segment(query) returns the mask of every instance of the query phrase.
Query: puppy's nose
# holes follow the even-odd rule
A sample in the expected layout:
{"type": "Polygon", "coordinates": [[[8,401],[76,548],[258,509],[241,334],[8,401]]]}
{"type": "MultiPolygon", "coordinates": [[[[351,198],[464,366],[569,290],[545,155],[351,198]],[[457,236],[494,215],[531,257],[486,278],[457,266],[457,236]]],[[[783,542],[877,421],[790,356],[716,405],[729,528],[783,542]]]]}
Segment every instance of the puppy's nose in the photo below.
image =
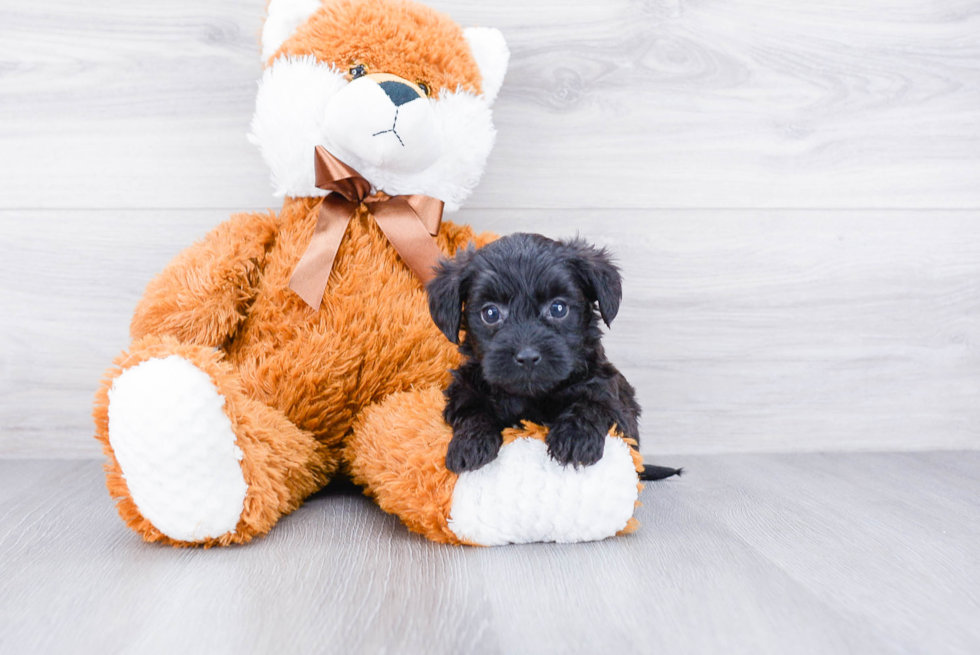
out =
{"type": "Polygon", "coordinates": [[[539,351],[530,347],[525,347],[518,352],[515,356],[515,360],[521,367],[530,369],[539,363],[541,359],[541,355],[539,351]]]}
{"type": "Polygon", "coordinates": [[[379,82],[379,85],[395,106],[397,107],[420,98],[418,94],[412,87],[407,84],[393,80],[379,82]]]}

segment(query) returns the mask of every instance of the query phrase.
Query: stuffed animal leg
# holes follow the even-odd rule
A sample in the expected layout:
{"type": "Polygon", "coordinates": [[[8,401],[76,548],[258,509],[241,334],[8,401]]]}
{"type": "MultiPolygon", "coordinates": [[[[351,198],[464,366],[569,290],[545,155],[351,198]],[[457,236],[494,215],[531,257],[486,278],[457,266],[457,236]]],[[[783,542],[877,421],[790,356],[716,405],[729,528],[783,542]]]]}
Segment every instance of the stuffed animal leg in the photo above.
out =
{"type": "Polygon", "coordinates": [[[477,470],[457,475],[445,469],[445,454],[453,432],[441,416],[446,399],[439,388],[397,393],[363,411],[345,445],[345,462],[355,482],[387,512],[397,515],[409,529],[437,542],[488,546],[514,543],[591,541],[630,532],[639,525],[633,516],[641,487],[639,472],[643,470],[642,458],[633,445],[612,433],[606,437],[605,453],[598,463],[584,468],[563,467],[549,457],[544,441],[547,429],[529,423],[522,429],[507,430],[497,459],[477,470]]]}
{"type": "Polygon", "coordinates": [[[337,449],[292,424],[283,413],[244,394],[237,372],[215,348],[184,344],[172,337],[144,337],[116,359],[96,397],[95,417],[97,436],[108,459],[105,466],[110,494],[117,500],[118,510],[126,524],[148,541],[181,546],[241,544],[267,532],[281,516],[296,509],[306,497],[323,486],[339,464],[337,449]]]}

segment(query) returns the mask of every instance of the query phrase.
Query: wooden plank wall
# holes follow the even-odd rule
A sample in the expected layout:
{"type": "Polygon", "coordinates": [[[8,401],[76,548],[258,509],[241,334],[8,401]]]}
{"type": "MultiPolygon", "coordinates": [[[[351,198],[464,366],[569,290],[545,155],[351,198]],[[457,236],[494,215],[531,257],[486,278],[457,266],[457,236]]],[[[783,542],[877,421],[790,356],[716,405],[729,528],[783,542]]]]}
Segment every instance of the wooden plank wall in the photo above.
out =
{"type": "MultiPolygon", "coordinates": [[[[627,276],[624,310],[608,336],[608,349],[640,391],[646,454],[805,450],[896,450],[980,447],[980,4],[975,0],[831,0],[647,0],[439,0],[431,3],[465,24],[501,27],[513,50],[511,68],[495,109],[500,138],[482,185],[457,219],[500,232],[580,233],[615,250],[627,276]]],[[[245,140],[259,71],[258,39],[264,0],[5,1],[0,11],[0,456],[96,456],[88,409],[101,372],[127,341],[128,317],[145,284],[175,253],[234,211],[276,207],[259,153],[245,140]]]]}

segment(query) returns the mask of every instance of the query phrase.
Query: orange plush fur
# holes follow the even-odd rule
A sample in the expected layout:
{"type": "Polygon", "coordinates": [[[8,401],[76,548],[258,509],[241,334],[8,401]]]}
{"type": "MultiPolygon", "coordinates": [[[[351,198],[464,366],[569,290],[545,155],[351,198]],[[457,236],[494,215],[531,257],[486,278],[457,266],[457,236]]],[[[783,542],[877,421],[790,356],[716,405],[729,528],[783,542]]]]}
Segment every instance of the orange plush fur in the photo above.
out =
{"type": "Polygon", "coordinates": [[[481,88],[480,72],[459,26],[442,14],[430,8],[412,3],[387,0],[342,0],[326,5],[305,24],[274,54],[273,59],[283,54],[294,56],[314,55],[319,61],[332,62],[343,70],[352,65],[364,64],[368,73],[390,73],[415,83],[424,82],[436,96],[442,89],[455,90],[459,87],[479,94],[481,88]]]}

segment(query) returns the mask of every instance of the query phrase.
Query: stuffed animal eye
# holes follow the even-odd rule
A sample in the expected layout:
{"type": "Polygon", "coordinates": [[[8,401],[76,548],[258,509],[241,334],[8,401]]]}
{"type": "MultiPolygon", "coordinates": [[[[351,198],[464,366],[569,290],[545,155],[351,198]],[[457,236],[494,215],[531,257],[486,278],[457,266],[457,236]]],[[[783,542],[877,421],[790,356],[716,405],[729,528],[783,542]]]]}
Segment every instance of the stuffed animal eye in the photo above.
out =
{"type": "Polygon", "coordinates": [[[348,72],[352,79],[356,79],[363,76],[367,74],[367,68],[362,64],[358,64],[350,68],[348,72]]]}
{"type": "Polygon", "coordinates": [[[550,313],[553,318],[563,318],[567,315],[568,311],[568,306],[562,301],[554,301],[550,307],[550,313]]]}
{"type": "Polygon", "coordinates": [[[494,305],[488,305],[481,310],[481,317],[484,323],[489,324],[494,324],[498,322],[501,316],[499,308],[494,305]]]}
{"type": "Polygon", "coordinates": [[[427,98],[428,97],[432,94],[431,93],[429,86],[424,82],[417,82],[417,86],[423,91],[427,98]]]}

